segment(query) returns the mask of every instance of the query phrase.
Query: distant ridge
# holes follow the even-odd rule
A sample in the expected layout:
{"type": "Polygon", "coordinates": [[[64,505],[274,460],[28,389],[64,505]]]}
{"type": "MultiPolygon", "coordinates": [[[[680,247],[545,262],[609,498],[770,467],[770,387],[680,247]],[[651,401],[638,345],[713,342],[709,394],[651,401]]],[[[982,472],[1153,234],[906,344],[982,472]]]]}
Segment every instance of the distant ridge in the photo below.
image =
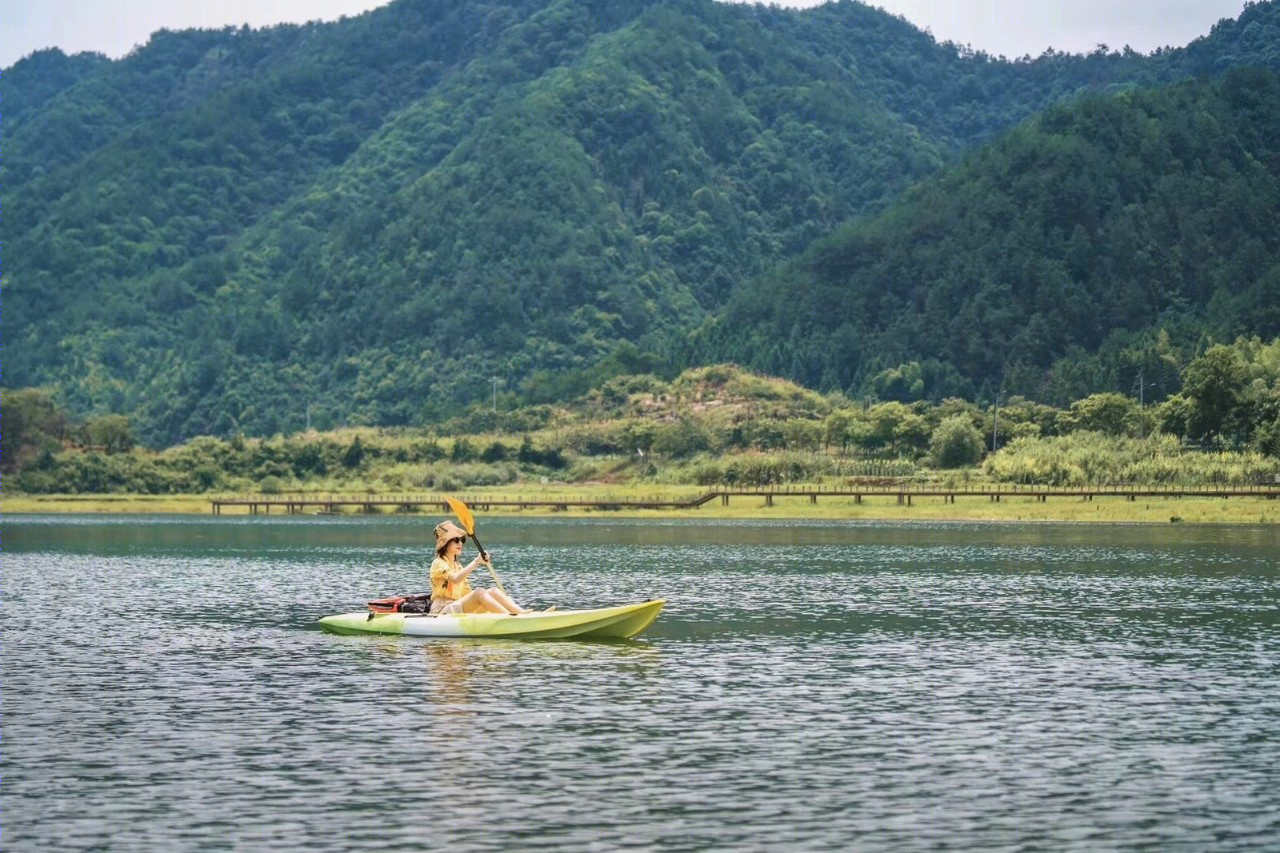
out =
{"type": "MultiPolygon", "coordinates": [[[[689,335],[729,305],[720,328],[740,321],[744,287],[854,220],[889,209],[914,183],[959,165],[961,157],[1038,112],[1082,93],[1113,94],[1252,65],[1278,67],[1276,3],[1258,3],[1184,50],[1137,54],[1047,55],[1031,62],[1005,62],[940,44],[900,19],[851,1],[801,11],[690,0],[655,2],[404,0],[345,21],[254,30],[162,32],[121,61],[41,51],[6,70],[7,378],[11,386],[52,386],[72,413],[127,413],[144,441],[161,446],[201,433],[262,435],[312,424],[406,424],[441,418],[501,387],[527,401],[559,399],[616,373],[672,370],[729,341],[689,335]]],[[[813,370],[815,338],[771,337],[767,359],[782,374],[855,392],[899,354],[858,355],[846,340],[825,343],[859,360],[813,370]]],[[[900,353],[903,361],[921,358],[954,389],[981,391],[964,350],[934,345],[900,353]]],[[[1100,340],[1073,335],[1023,360],[984,359],[981,370],[1024,369],[1028,388],[1071,346],[1091,355],[1100,340]]],[[[821,329],[832,311],[819,303],[804,309],[821,329]]],[[[1197,300],[1177,317],[1193,324],[1208,310],[1197,300]]],[[[1266,270],[1227,294],[1256,292],[1266,270]]],[[[902,299],[902,284],[885,282],[882,294],[902,299]]],[[[1151,320],[1145,315],[1118,324],[1132,330],[1151,320]]]]}

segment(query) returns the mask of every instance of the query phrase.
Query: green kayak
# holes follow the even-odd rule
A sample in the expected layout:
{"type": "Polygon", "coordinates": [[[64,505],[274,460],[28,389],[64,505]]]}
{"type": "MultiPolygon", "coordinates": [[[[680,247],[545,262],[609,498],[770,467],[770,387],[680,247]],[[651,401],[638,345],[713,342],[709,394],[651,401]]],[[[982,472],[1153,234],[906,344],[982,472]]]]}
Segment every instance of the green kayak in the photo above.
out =
{"type": "Polygon", "coordinates": [[[540,611],[517,615],[477,614],[431,616],[423,614],[355,612],[323,617],[318,623],[327,632],[346,635],[373,634],[427,637],[487,637],[541,639],[624,639],[633,637],[648,627],[657,617],[665,604],[662,598],[641,603],[596,609],[540,611]]]}

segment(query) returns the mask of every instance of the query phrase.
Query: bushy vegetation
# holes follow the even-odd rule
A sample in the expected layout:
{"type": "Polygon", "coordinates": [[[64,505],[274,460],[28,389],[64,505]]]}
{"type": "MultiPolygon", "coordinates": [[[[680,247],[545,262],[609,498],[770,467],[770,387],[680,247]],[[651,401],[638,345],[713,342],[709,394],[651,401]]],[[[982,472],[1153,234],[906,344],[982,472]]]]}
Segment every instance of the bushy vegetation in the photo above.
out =
{"type": "Polygon", "coordinates": [[[1193,485],[1273,482],[1280,473],[1276,431],[1280,418],[1280,343],[1243,339],[1232,346],[1212,347],[1182,371],[1186,380],[1179,393],[1152,407],[1111,392],[1090,396],[1062,410],[1014,397],[984,409],[960,399],[929,403],[851,401],[840,395],[821,396],[784,380],[754,375],[729,364],[695,369],[668,381],[649,375],[614,378],[568,405],[494,414],[479,407],[437,429],[354,429],[259,439],[202,437],[159,452],[132,447],[127,424],[114,424],[116,441],[90,444],[83,437],[101,433],[69,419],[46,392],[30,389],[5,395],[6,432],[6,487],[33,493],[133,492],[141,494],[328,491],[436,492],[528,482],[643,482],[708,486],[770,486],[794,483],[875,483],[973,480],[1067,486],[1128,482],[1193,485]]]}
{"type": "Polygon", "coordinates": [[[971,419],[961,414],[946,417],[934,431],[930,441],[931,458],[935,467],[942,469],[951,469],[971,466],[977,463],[984,454],[983,439],[971,419]]]}
{"type": "MultiPolygon", "coordinates": [[[[1280,5],[1258,2],[1190,47],[1146,57],[1127,51],[1009,61],[934,40],[905,21],[857,2],[806,10],[695,0],[400,0],[367,14],[329,24],[160,33],[121,61],[43,51],[4,71],[8,274],[5,379],[19,387],[51,387],[72,416],[126,415],[138,442],[157,449],[199,436],[268,436],[316,427],[437,425],[501,389],[503,409],[571,402],[613,377],[654,373],[669,381],[685,368],[731,359],[819,390],[906,404],[956,395],[989,403],[998,387],[1060,406],[1096,390],[1132,394],[1139,370],[1157,400],[1175,388],[1150,333],[1160,321],[1184,363],[1204,336],[1275,333],[1274,79],[1261,72],[1166,90],[1149,88],[1247,66],[1279,67],[1280,5]],[[779,273],[768,272],[854,219],[863,222],[779,273]],[[882,218],[860,219],[894,205],[909,187],[954,166],[882,218]],[[712,315],[720,322],[689,346],[686,337],[712,315]],[[1043,119],[999,136],[1049,107],[1043,119]]],[[[770,416],[753,416],[750,444],[805,441],[764,430],[770,416]]],[[[919,430],[876,438],[892,452],[916,445],[919,430]]]]}
{"type": "Polygon", "coordinates": [[[987,458],[983,466],[986,475],[998,482],[1072,487],[1109,484],[1132,484],[1197,486],[1214,485],[1251,485],[1275,482],[1280,473],[1280,459],[1253,451],[1190,452],[1176,437],[1160,434],[1145,438],[1120,437],[1091,432],[1079,432],[1068,435],[1043,438],[1018,438],[987,458]]]}
{"type": "Polygon", "coordinates": [[[521,478],[562,474],[567,462],[559,449],[536,447],[530,436],[497,438],[480,444],[464,438],[444,439],[406,433],[367,430],[342,433],[296,435],[265,440],[201,438],[158,452],[140,449],[116,450],[72,445],[56,451],[47,446],[19,467],[8,481],[8,487],[31,493],[93,493],[180,494],[238,491],[278,492],[352,489],[449,491],[465,486],[506,484],[521,478]]]}

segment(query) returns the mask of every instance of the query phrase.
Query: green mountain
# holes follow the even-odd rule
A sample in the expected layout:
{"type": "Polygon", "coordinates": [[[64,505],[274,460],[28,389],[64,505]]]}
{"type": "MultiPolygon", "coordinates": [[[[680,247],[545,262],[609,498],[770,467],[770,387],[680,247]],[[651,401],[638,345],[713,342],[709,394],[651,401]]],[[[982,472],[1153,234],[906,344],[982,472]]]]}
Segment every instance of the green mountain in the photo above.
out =
{"type": "Polygon", "coordinates": [[[843,389],[898,400],[991,397],[1000,390],[1062,405],[1100,390],[1119,390],[1156,399],[1178,391],[1180,381],[1172,353],[1180,345],[1255,335],[1267,340],[1280,335],[1280,77],[1265,68],[1230,72],[1224,79],[1114,95],[1095,95],[1054,108],[967,157],[963,164],[915,188],[886,213],[855,222],[745,288],[695,337],[694,359],[730,359],[816,387],[843,389]]]}
{"type": "MultiPolygon", "coordinates": [[[[908,189],[1030,116],[1082,93],[1115,93],[1249,65],[1280,67],[1280,5],[1260,2],[1188,48],[1145,56],[1106,52],[1011,62],[935,41],[900,19],[851,1],[800,11],[689,0],[401,1],[335,24],[162,33],[121,61],[39,52],[3,72],[9,225],[7,380],[11,386],[51,385],[72,413],[125,413],[146,442],[164,445],[195,434],[266,433],[314,425],[408,423],[443,417],[497,387],[533,402],[573,393],[593,378],[681,363],[688,334],[727,306],[720,330],[734,326],[748,281],[777,281],[769,271],[851,220],[882,212],[908,189]]],[[[866,356],[835,371],[775,369],[819,384],[853,386],[871,366],[866,356]]],[[[972,372],[941,349],[929,355],[963,380],[972,372]]],[[[733,343],[704,331],[694,339],[709,352],[733,343]]],[[[791,359],[802,366],[814,341],[803,339],[791,359]]],[[[816,328],[832,311],[814,303],[816,328]]]]}

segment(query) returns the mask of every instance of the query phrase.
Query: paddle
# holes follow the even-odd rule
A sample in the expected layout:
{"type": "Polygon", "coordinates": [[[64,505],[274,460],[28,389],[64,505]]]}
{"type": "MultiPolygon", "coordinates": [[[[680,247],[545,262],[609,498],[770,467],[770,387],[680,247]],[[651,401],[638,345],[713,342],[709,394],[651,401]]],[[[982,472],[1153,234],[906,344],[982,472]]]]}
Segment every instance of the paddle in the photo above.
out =
{"type": "Polygon", "coordinates": [[[505,589],[488,559],[487,553],[476,536],[474,530],[475,524],[473,515],[467,505],[460,500],[450,497],[444,498],[461,523],[464,530],[473,540],[480,553],[481,558],[486,564],[498,589],[505,594],[505,589]]]}

